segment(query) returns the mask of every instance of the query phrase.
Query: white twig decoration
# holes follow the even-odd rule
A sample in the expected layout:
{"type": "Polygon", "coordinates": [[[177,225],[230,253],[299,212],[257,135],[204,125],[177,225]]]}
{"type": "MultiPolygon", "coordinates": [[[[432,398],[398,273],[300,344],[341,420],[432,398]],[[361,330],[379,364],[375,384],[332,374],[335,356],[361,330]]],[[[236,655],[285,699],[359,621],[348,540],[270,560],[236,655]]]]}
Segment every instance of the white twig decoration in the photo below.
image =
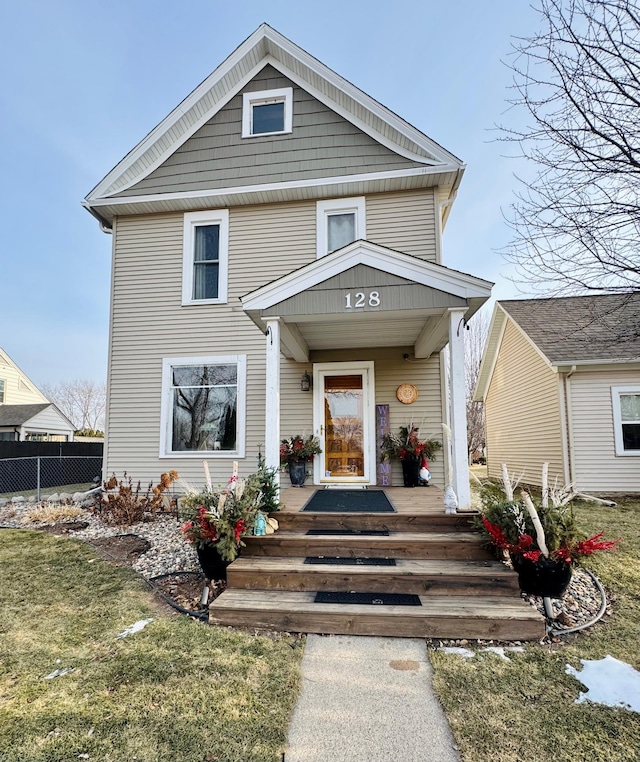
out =
{"type": "Polygon", "coordinates": [[[546,540],[543,528],[539,518],[538,514],[529,494],[523,490],[521,496],[533,523],[536,533],[538,547],[544,556],[548,558],[549,556],[549,552],[546,544],[546,540]]]}

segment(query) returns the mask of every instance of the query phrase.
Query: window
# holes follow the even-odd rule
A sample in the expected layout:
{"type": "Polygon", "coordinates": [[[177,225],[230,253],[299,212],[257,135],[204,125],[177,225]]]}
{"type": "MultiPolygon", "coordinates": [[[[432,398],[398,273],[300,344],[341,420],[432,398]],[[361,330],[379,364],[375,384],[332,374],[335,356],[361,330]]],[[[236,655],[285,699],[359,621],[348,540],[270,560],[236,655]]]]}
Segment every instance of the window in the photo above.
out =
{"type": "Polygon", "coordinates": [[[25,434],[25,441],[48,442],[68,442],[68,436],[59,434],[52,434],[45,432],[39,432],[27,431],[25,434]]]}
{"type": "Polygon", "coordinates": [[[640,387],[611,387],[612,399],[616,455],[640,455],[640,387]]]}
{"type": "Polygon", "coordinates": [[[0,431],[0,441],[18,441],[18,433],[14,431],[0,431]]]}
{"type": "Polygon", "coordinates": [[[184,218],[183,261],[183,285],[182,304],[223,303],[227,301],[228,239],[228,210],[211,210],[213,211],[185,213],[184,218]]]}
{"type": "Polygon", "coordinates": [[[4,403],[5,401],[5,381],[4,379],[0,379],[0,404],[4,403]]]}
{"type": "Polygon", "coordinates": [[[210,457],[244,457],[246,355],[236,356],[218,356],[183,358],[166,358],[163,362],[162,423],[160,449],[160,457],[201,457],[205,453],[210,457]]]}
{"type": "Polygon", "coordinates": [[[317,258],[322,257],[352,242],[366,237],[365,197],[357,197],[317,202],[317,258]]]}
{"type": "Polygon", "coordinates": [[[242,138],[270,135],[283,134],[292,132],[292,110],[293,88],[282,88],[272,90],[243,93],[242,138]]]}

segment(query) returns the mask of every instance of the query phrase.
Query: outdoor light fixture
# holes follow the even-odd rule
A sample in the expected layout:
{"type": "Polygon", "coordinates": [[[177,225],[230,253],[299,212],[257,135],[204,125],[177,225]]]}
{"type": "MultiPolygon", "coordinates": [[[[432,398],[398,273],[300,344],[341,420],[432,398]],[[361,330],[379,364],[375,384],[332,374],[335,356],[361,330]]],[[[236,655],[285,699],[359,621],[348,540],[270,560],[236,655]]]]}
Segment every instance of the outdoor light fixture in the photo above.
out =
{"type": "Polygon", "coordinates": [[[305,371],[301,378],[300,385],[301,391],[305,392],[309,392],[311,388],[312,379],[307,371],[305,371]]]}

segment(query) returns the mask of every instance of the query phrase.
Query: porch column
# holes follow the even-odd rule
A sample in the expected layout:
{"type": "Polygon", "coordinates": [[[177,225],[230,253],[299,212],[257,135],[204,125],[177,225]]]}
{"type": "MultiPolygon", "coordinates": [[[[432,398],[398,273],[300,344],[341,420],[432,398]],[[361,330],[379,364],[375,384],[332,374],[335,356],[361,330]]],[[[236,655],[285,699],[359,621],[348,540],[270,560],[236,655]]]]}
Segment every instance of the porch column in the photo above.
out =
{"type": "Polygon", "coordinates": [[[279,454],[280,432],[280,318],[271,318],[266,321],[266,385],[265,408],[265,458],[266,466],[276,468],[276,482],[279,486],[279,477],[280,459],[279,454]]]}
{"type": "Polygon", "coordinates": [[[464,319],[466,310],[451,310],[449,316],[450,393],[450,403],[452,442],[452,457],[453,485],[458,501],[458,508],[464,510],[470,508],[470,494],[467,447],[466,393],[465,372],[464,334],[466,329],[464,319]]]}

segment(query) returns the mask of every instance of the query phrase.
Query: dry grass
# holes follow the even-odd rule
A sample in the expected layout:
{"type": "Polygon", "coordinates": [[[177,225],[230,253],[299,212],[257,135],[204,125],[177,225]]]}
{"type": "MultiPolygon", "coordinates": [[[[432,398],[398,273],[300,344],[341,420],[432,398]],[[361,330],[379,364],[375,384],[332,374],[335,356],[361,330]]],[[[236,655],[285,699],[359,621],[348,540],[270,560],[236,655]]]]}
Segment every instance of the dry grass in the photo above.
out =
{"type": "Polygon", "coordinates": [[[95,557],[93,549],[77,541],[24,530],[2,530],[0,549],[0,757],[3,762],[68,762],[82,758],[100,762],[163,762],[170,759],[185,762],[279,762],[298,688],[302,640],[286,636],[280,639],[257,637],[245,632],[206,626],[166,612],[151,597],[148,590],[129,568],[115,568],[95,557]],[[143,631],[121,640],[115,636],[139,619],[154,618],[143,631]],[[45,676],[60,668],[71,668],[75,671],[48,681],[45,676]]]}
{"type": "Polygon", "coordinates": [[[612,595],[613,615],[605,622],[599,623],[586,634],[570,636],[565,644],[528,645],[524,654],[513,654],[509,663],[492,654],[468,660],[438,651],[432,653],[436,688],[449,719],[465,762],[521,762],[526,759],[541,762],[636,762],[640,759],[640,714],[598,705],[574,703],[584,686],[564,673],[567,663],[581,670],[580,659],[599,659],[609,654],[640,669],[640,502],[627,502],[613,509],[584,503],[576,504],[576,513],[585,530],[591,533],[604,529],[608,538],[623,537],[619,551],[593,557],[592,567],[612,595]]]}
{"type": "Polygon", "coordinates": [[[28,525],[30,524],[43,525],[66,521],[85,515],[86,512],[82,509],[71,505],[60,505],[51,504],[47,505],[40,505],[26,512],[21,519],[21,523],[28,525]]]}

